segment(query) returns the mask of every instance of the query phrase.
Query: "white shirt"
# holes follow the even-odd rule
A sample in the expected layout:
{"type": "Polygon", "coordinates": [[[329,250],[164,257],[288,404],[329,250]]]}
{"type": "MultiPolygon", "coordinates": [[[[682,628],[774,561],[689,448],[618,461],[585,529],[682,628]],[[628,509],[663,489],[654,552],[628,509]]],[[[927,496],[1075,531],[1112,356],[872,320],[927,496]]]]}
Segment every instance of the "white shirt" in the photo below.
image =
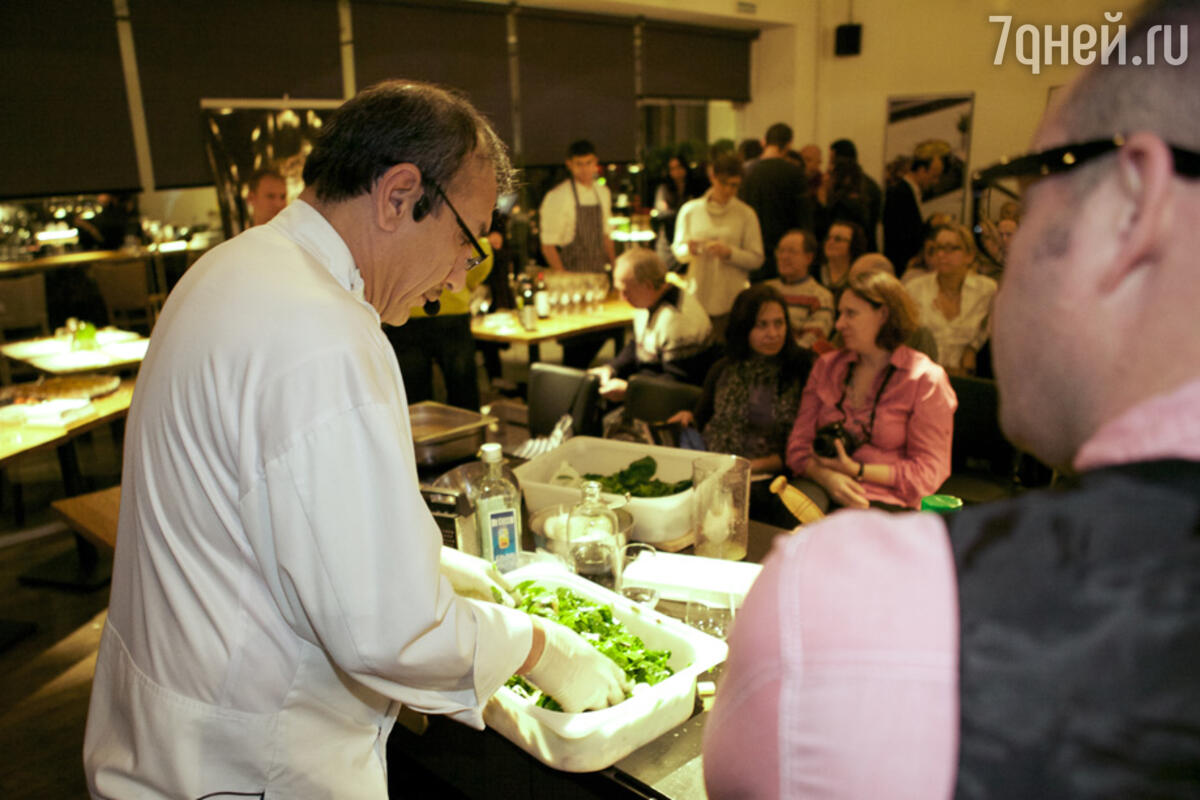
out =
{"type": "Polygon", "coordinates": [[[521,664],[532,641],[529,620],[523,614],[457,597],[439,573],[440,534],[420,496],[406,401],[397,364],[374,309],[363,300],[363,281],[344,242],[315,208],[297,200],[271,221],[222,244],[198,262],[171,293],[141,369],[129,416],[111,603],[97,663],[85,744],[85,767],[94,797],[195,797],[224,792],[265,792],[266,797],[386,798],[384,748],[399,701],[422,712],[451,714],[481,729],[480,706],[521,664]]]}
{"type": "MultiPolygon", "coordinates": [[[[571,180],[568,179],[557,185],[545,195],[539,210],[541,244],[562,247],[569,245],[575,238],[575,197],[571,189],[571,180]]],[[[609,220],[611,216],[611,194],[608,187],[596,180],[591,187],[575,184],[580,206],[593,206],[600,203],[604,237],[610,234],[609,220]]]]}
{"type": "Polygon", "coordinates": [[[697,298],[711,317],[728,314],[738,293],[749,286],[749,273],[760,266],[765,259],[759,222],[754,209],[734,196],[724,207],[712,202],[707,194],[683,204],[677,218],[672,249],[678,261],[689,264],[687,275],[688,288],[697,298]],[[693,240],[717,240],[729,247],[732,252],[728,260],[702,254],[692,255],[687,244],[693,240]]]}
{"type": "Polygon", "coordinates": [[[712,328],[709,316],[694,296],[683,288],[672,285],[678,303],[663,302],[655,307],[651,317],[651,309],[635,309],[632,322],[637,359],[642,364],[667,363],[693,356],[702,351],[709,343],[712,328]]]}
{"type": "Polygon", "coordinates": [[[977,353],[988,340],[992,305],[998,284],[991,279],[970,271],[966,276],[961,290],[960,313],[953,320],[949,320],[933,305],[938,293],[937,274],[933,273],[916,278],[906,284],[906,288],[919,309],[921,324],[929,328],[937,342],[938,362],[945,367],[957,367],[961,365],[963,352],[969,346],[977,353]]]}

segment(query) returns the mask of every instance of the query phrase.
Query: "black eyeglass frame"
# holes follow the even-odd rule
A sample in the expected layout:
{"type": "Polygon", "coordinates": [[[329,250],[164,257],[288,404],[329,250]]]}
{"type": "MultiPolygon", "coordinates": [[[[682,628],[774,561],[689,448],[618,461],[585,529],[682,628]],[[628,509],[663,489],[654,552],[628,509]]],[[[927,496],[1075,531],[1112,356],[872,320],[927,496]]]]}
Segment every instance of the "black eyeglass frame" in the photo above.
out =
{"type": "MultiPolygon", "coordinates": [[[[1011,158],[975,172],[972,178],[972,191],[974,223],[973,232],[979,244],[983,246],[983,227],[980,216],[985,212],[982,201],[984,194],[990,190],[996,190],[1018,201],[1023,198],[998,182],[1010,178],[1039,180],[1043,178],[1068,172],[1084,164],[1119,150],[1127,141],[1123,134],[1111,137],[1064,145],[1011,158]]],[[[1200,177],[1200,153],[1168,144],[1173,159],[1174,171],[1181,176],[1192,178],[1200,177]]]]}
{"type": "Polygon", "coordinates": [[[471,244],[477,255],[466,257],[466,269],[471,270],[486,260],[487,254],[479,243],[478,238],[470,229],[455,208],[442,188],[437,182],[431,181],[430,184],[439,197],[444,201],[447,207],[451,212],[461,230],[471,244]]]}

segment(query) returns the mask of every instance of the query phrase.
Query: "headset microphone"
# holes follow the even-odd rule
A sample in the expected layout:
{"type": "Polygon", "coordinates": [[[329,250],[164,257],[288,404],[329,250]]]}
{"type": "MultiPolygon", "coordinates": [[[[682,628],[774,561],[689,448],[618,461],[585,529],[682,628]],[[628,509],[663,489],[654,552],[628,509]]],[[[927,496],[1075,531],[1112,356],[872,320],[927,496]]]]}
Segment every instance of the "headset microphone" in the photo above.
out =
{"type": "Polygon", "coordinates": [[[414,222],[420,222],[423,218],[429,214],[431,204],[428,195],[424,194],[414,203],[412,211],[412,217],[414,222]]]}
{"type": "Polygon", "coordinates": [[[436,299],[432,300],[426,300],[423,305],[423,309],[426,315],[431,316],[429,317],[436,316],[440,311],[440,299],[436,299]]]}

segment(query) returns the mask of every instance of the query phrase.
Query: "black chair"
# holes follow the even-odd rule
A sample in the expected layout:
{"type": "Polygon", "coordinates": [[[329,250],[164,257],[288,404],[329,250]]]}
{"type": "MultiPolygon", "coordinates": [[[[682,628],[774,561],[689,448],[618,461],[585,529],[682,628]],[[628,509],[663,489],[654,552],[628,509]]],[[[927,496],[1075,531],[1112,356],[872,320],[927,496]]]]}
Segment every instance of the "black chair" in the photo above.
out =
{"type": "Polygon", "coordinates": [[[583,370],[551,364],[538,362],[531,365],[528,388],[529,432],[531,437],[547,436],[552,432],[559,419],[567,413],[572,417],[572,430],[574,435],[600,436],[601,430],[598,377],[583,370]]]}
{"type": "Polygon", "coordinates": [[[638,374],[629,379],[624,402],[626,419],[636,419],[651,423],[663,422],[678,411],[694,409],[702,393],[700,387],[656,375],[638,374]]]}
{"type": "Polygon", "coordinates": [[[959,402],[954,417],[954,430],[952,446],[952,474],[938,492],[959,497],[967,504],[986,502],[1012,496],[1020,486],[1017,473],[1020,454],[1004,436],[1000,428],[998,416],[998,395],[995,380],[963,376],[951,376],[950,381],[959,402]]]}

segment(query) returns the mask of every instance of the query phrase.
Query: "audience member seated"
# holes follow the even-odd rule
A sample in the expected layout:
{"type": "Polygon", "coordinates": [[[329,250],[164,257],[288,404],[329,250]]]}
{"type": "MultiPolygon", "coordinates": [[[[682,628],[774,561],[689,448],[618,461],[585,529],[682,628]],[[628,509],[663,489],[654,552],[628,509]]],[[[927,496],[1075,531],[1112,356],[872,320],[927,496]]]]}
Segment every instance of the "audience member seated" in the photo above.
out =
{"type": "Polygon", "coordinates": [[[607,399],[617,401],[624,399],[628,377],[638,373],[654,373],[669,376],[684,382],[699,383],[704,373],[703,361],[711,343],[711,325],[708,315],[695,297],[684,289],[667,281],[667,268],[654,252],[643,248],[627,250],[619,257],[613,274],[614,286],[624,299],[636,309],[633,321],[633,337],[609,364],[591,369],[601,379],[600,394],[607,399]]]}
{"type": "Polygon", "coordinates": [[[914,305],[897,279],[881,271],[869,271],[854,277],[840,297],[836,327],[844,342],[843,349],[823,355],[813,368],[787,446],[787,467],[801,479],[794,482],[822,508],[849,507],[918,508],[923,497],[934,493],[950,474],[953,416],[957,402],[945,370],[922,354],[902,344],[917,326],[914,305]]]}
{"type": "Polygon", "coordinates": [[[702,195],[705,191],[704,179],[692,173],[685,158],[681,153],[670,157],[667,164],[667,173],[655,191],[654,212],[654,225],[657,232],[656,250],[670,270],[674,270],[678,265],[671,250],[671,245],[674,240],[675,223],[679,211],[686,202],[702,195]]]}
{"type": "Polygon", "coordinates": [[[683,206],[677,220],[673,251],[680,262],[689,264],[686,282],[712,320],[715,337],[722,338],[733,301],[738,292],[748,286],[750,273],[764,263],[763,240],[755,211],[736,197],[742,178],[742,164],[738,157],[724,154],[715,157],[708,168],[712,186],[704,196],[690,201],[683,206]]]}
{"type": "MultiPolygon", "coordinates": [[[[930,328],[918,318],[916,328],[904,343],[908,346],[924,354],[934,361],[938,361],[938,353],[936,341],[930,328]]],[[[856,260],[850,270],[850,280],[857,275],[870,271],[881,271],[894,277],[896,272],[890,261],[882,253],[867,253],[856,260]]],[[[840,338],[834,343],[840,346],[840,338]]]]}
{"type": "Polygon", "coordinates": [[[811,349],[819,343],[828,342],[833,326],[833,295],[810,274],[817,251],[817,240],[810,231],[794,229],[785,234],[776,248],[775,253],[779,276],[763,283],[778,290],[785,300],[791,329],[801,347],[811,349]]]}
{"type": "Polygon", "coordinates": [[[910,259],[901,276],[897,275],[906,286],[910,282],[916,278],[926,275],[933,274],[933,251],[935,235],[934,229],[940,225],[954,224],[954,219],[949,214],[937,213],[930,216],[923,226],[922,231],[922,249],[910,259]]]}
{"type": "MultiPolygon", "coordinates": [[[[680,411],[668,421],[699,428],[708,451],[735,454],[749,459],[754,473],[775,474],[784,471],[784,450],[813,361],[812,354],[797,345],[788,325],[784,298],[772,287],[761,283],[738,294],[729,319],[727,355],[715,363],[708,372],[700,401],[694,411],[680,411]]],[[[757,481],[752,484],[751,517],[762,521],[792,527],[795,522],[768,489],[769,482],[757,481]]]]}
{"type": "Polygon", "coordinates": [[[931,329],[937,342],[940,363],[952,374],[975,374],[977,354],[987,341],[992,304],[997,288],[996,282],[973,271],[972,266],[976,260],[976,249],[970,233],[962,225],[944,225],[934,228],[933,264],[936,273],[912,280],[907,287],[919,310],[921,320],[931,329]]]}
{"type": "Polygon", "coordinates": [[[866,252],[866,238],[861,226],[852,221],[837,220],[832,223],[824,240],[823,257],[820,273],[820,281],[836,298],[845,287],[848,280],[850,267],[857,258],[866,252]]]}

